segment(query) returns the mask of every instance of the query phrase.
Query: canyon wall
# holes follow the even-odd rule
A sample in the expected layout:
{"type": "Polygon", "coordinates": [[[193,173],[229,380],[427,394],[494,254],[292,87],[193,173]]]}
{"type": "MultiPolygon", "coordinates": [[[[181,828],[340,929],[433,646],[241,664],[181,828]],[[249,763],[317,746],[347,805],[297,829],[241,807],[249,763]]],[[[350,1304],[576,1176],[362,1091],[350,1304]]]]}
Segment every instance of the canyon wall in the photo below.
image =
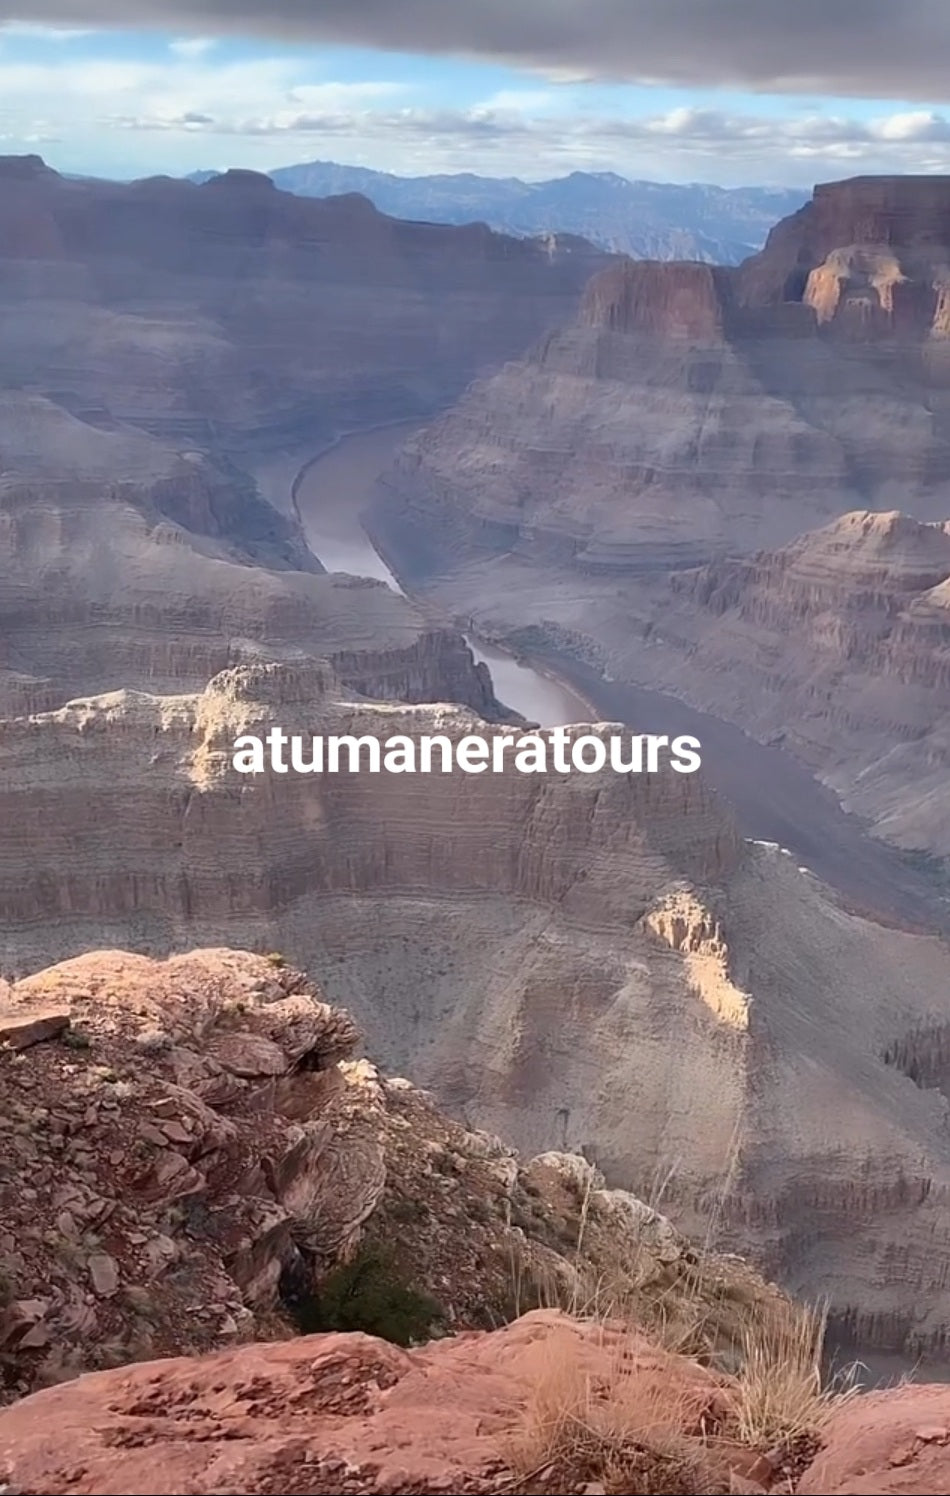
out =
{"type": "Polygon", "coordinates": [[[950,748],[946,725],[950,708],[950,524],[922,524],[898,512],[872,514],[861,510],[778,550],[674,575],[666,598],[655,597],[655,627],[642,647],[643,670],[698,703],[741,721],[761,738],[779,740],[815,769],[850,807],[871,821],[877,834],[903,845],[950,857],[950,821],[945,804],[950,748]]]}
{"type": "Polygon", "coordinates": [[[574,322],[540,342],[529,355],[475,386],[451,412],[411,441],[379,494],[379,522],[418,529],[443,566],[504,544],[572,566],[628,572],[669,568],[785,542],[824,519],[855,508],[902,507],[922,520],[942,518],[950,506],[950,392],[948,179],[931,179],[925,192],[912,180],[901,184],[843,183],[820,188],[813,203],[777,229],[760,255],[736,270],[684,263],[619,262],[592,279],[574,322]]]}
{"type": "Polygon", "coordinates": [[[158,697],[122,692],[0,725],[4,769],[0,815],[18,834],[5,840],[0,867],[3,967],[11,976],[94,946],[118,944],[153,953],[236,940],[307,963],[333,999],[351,1008],[380,1059],[417,1079],[466,1120],[500,1131],[528,1150],[587,1148],[613,1184],[646,1193],[667,1178],[666,1205],[684,1226],[752,1251],[765,1269],[806,1294],[830,1293],[837,1316],[882,1346],[940,1348],[948,1311],[940,1267],[947,1217],[946,991],[950,954],[938,940],[891,931],[846,913],[824,887],[775,848],[743,844],[701,775],[352,774],[239,776],[229,765],[234,736],[279,724],[288,732],[462,735],[485,727],[462,708],[360,704],[348,698],[327,666],[272,665],[224,672],[199,696],[158,697]]]}
{"type": "Polygon", "coordinates": [[[438,410],[478,372],[512,356],[570,312],[587,277],[611,258],[579,239],[521,240],[494,234],[483,225],[452,226],[395,221],[355,194],[322,200],[297,198],[256,173],[231,171],[202,186],[160,177],[129,184],[62,178],[36,157],[0,158],[0,325],[0,384],[27,387],[85,418],[129,424],[175,443],[235,451],[283,446],[289,438],[312,440],[312,450],[341,430],[438,410]]]}

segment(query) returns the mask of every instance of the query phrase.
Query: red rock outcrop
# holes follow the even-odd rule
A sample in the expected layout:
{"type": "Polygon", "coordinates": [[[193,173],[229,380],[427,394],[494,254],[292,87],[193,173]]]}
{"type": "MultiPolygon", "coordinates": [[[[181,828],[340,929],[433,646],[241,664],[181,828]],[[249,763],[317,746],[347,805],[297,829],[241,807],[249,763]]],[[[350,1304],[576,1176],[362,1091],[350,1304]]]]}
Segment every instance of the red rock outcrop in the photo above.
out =
{"type": "Polygon", "coordinates": [[[718,343],[724,340],[726,306],[730,297],[729,271],[703,264],[674,264],[640,261],[622,263],[598,275],[587,288],[578,315],[580,325],[627,333],[639,332],[698,342],[718,343]]]}
{"type": "Polygon", "coordinates": [[[749,1269],[707,1256],[702,1291],[690,1287],[697,1254],[665,1219],[632,1196],[604,1189],[602,1177],[581,1157],[553,1154],[523,1160],[500,1141],[455,1122],[407,1081],[388,1077],[357,1053],[358,1034],[347,1012],[323,1002],[319,989],[278,957],[204,949],[160,963],[121,951],[97,951],[0,990],[0,1402],[86,1371],[159,1355],[177,1355],[294,1334],[296,1306],[311,1307],[343,1263],[365,1274],[386,1256],[375,1299],[363,1298],[363,1325],[387,1322],[379,1286],[414,1295],[400,1322],[415,1334],[496,1324],[512,1316],[520,1282],[526,1306],[541,1294],[583,1299],[606,1273],[626,1282],[635,1297],[661,1290],[687,1323],[698,1302],[709,1349],[736,1344],[746,1310],[786,1302],[749,1269]]]}
{"type": "Polygon", "coordinates": [[[825,1446],[797,1485],[799,1496],[908,1496],[946,1496],[950,1491],[950,1389],[943,1385],[905,1385],[859,1398],[837,1409],[825,1433],[825,1446]]]}
{"type": "MultiPolygon", "coordinates": [[[[288,1496],[439,1496],[443,1493],[604,1496],[606,1492],[756,1493],[795,1491],[801,1496],[946,1496],[950,1489],[950,1393],[942,1386],[908,1386],[847,1401],[810,1432],[769,1447],[765,1428],[757,1448],[754,1428],[739,1439],[742,1384],[661,1349],[629,1326],[572,1319],[555,1311],[539,1309],[492,1333],[461,1334],[407,1350],[362,1334],[312,1335],[281,1344],[248,1345],[199,1358],[170,1359],[103,1372],[35,1394],[0,1413],[0,1481],[21,1496],[47,1496],[67,1490],[79,1496],[216,1496],[229,1491],[288,1496]]],[[[782,1392],[776,1388],[771,1416],[780,1427],[782,1392]]],[[[808,1415],[800,1399],[788,1416],[808,1415]]],[[[776,1360],[776,1378],[789,1370],[776,1360]]]]}

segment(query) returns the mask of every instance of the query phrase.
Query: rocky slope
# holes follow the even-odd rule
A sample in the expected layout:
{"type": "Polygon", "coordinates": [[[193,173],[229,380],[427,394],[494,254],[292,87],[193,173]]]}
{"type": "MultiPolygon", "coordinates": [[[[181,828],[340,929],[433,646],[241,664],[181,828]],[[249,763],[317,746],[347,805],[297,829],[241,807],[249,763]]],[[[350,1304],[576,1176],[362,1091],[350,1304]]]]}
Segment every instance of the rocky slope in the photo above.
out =
{"type": "MultiPolygon", "coordinates": [[[[94,432],[46,401],[11,395],[0,403],[0,439],[6,439],[0,497],[0,713],[11,715],[56,707],[77,696],[127,687],[165,692],[201,689],[218,671],[245,660],[331,658],[354,691],[408,700],[459,699],[490,715],[495,710],[489,681],[458,634],[430,623],[422,612],[381,584],[323,574],[301,540],[288,545],[287,559],[255,557],[219,533],[241,529],[228,518],[227,499],[236,493],[197,451],[176,456],[142,434],[94,432]],[[218,535],[194,510],[202,493],[214,499],[225,494],[218,535]]],[[[258,499],[277,529],[284,521],[258,499]]]]}
{"type": "Polygon", "coordinates": [[[648,1313],[647,1299],[662,1293],[709,1350],[736,1343],[750,1313],[781,1304],[778,1294],[743,1266],[710,1259],[703,1289],[688,1288],[699,1258],[667,1221],[631,1196],[608,1190],[584,1159],[558,1154],[522,1160],[498,1140],[456,1124],[406,1081],[384,1076],[368,1060],[356,1059],[358,1035],[348,1014],[327,1004],[313,983],[270,957],[206,949],[158,963],[123,952],[97,952],[46,970],[0,993],[0,1118],[4,1158],[0,1189],[0,1390],[7,1398],[93,1370],[159,1355],[194,1353],[264,1337],[285,1340],[297,1332],[301,1314],[345,1319],[348,1301],[357,1323],[386,1326],[396,1337],[501,1323],[544,1287],[555,1297],[584,1297],[605,1273],[648,1313]],[[350,1300],[340,1293],[344,1267],[350,1300]]]}
{"type": "Polygon", "coordinates": [[[698,705],[740,721],[760,738],[780,741],[808,763],[881,835],[904,845],[950,856],[950,826],[944,804],[950,754],[946,731],[950,687],[950,524],[921,524],[902,514],[860,511],[845,517],[778,550],[676,574],[668,588],[651,593],[648,621],[636,646],[638,674],[685,696],[698,705]]]}
{"type": "Polygon", "coordinates": [[[667,1197],[686,1228],[751,1250],[766,1272],[812,1294],[828,1292],[841,1323],[880,1345],[941,1347],[947,1309],[933,1244],[944,1239],[947,1215],[947,948],[935,939],[898,933],[845,912],[824,887],[775,848],[745,845],[698,775],[355,774],[238,776],[229,765],[234,737],[245,732],[462,735],[485,727],[463,709],[354,704],[325,669],[275,666],[226,672],[201,695],[162,699],[122,692],[0,727],[4,772],[0,815],[20,833],[4,845],[0,879],[4,969],[21,971],[107,943],[154,952],[239,942],[282,951],[320,974],[330,997],[354,1011],[379,1059],[431,1087],[457,1112],[535,1152],[589,1146],[611,1183],[648,1195],[668,1174],[667,1197]]]}
{"type": "Polygon", "coordinates": [[[281,959],[219,948],[156,962],[124,952],[97,952],[40,972],[0,991],[0,1128],[4,1141],[0,1194],[0,1402],[0,1484],[17,1493],[319,1492],[489,1492],[728,1491],[935,1492],[946,1489],[947,1389],[910,1387],[833,1407],[815,1395],[815,1322],[738,1260],[695,1251],[656,1211],[604,1182],[584,1158],[555,1152],[523,1161],[496,1138],[449,1120],[425,1093],[354,1056],[358,1039],[352,1020],[281,959]],[[522,1312],[537,1295],[576,1307],[522,1312]],[[303,1315],[332,1333],[299,1335],[303,1315]]]}

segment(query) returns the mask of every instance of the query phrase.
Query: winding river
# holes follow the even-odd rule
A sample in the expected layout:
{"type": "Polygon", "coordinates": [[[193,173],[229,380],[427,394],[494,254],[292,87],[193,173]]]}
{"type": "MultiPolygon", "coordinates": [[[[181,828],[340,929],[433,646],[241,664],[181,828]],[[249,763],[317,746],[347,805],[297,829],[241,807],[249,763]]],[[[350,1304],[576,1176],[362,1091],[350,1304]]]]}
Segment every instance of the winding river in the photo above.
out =
{"type": "MultiPolygon", "coordinates": [[[[468,639],[476,657],[489,665],[499,700],[545,727],[594,719],[627,723],[635,730],[695,735],[702,744],[703,772],[733,808],[744,836],[780,844],[839,894],[852,909],[907,929],[946,932],[950,927],[948,904],[930,880],[893,848],[870,836],[857,818],[844,812],[833,794],[786,752],[759,744],[728,722],[694,710],[672,696],[623,683],[609,682],[570,658],[545,659],[543,670],[517,661],[512,655],[468,639]]],[[[328,569],[374,577],[403,590],[362,529],[359,517],[375,482],[417,424],[408,422],[346,436],[305,466],[294,485],[295,503],[311,549],[328,569]]]]}

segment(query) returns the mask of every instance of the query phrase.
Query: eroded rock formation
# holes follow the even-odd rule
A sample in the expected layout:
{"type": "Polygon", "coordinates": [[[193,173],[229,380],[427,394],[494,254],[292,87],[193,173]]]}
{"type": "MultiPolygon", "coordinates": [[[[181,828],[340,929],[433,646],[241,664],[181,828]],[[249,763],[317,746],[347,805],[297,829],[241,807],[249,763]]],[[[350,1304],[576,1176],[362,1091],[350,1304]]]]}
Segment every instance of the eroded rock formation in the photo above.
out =
{"type": "Polygon", "coordinates": [[[776,551],[674,575],[668,598],[655,597],[654,626],[639,652],[640,671],[702,706],[738,720],[763,739],[780,739],[837,790],[847,805],[872,821],[878,834],[910,847],[950,856],[950,826],[945,805],[950,749],[946,726],[950,697],[950,525],[919,523],[897,512],[870,514],[864,511],[851,514],[776,551]]]}
{"type": "MultiPolygon", "coordinates": [[[[354,691],[407,700],[457,699],[491,715],[494,709],[490,683],[457,633],[426,621],[422,612],[381,584],[344,576],[326,576],[300,540],[282,562],[249,555],[247,537],[241,545],[226,537],[241,534],[243,523],[232,514],[239,489],[197,451],[177,455],[143,434],[93,431],[46,400],[9,395],[0,404],[3,465],[0,487],[0,714],[9,715],[56,707],[75,696],[127,687],[166,692],[201,689],[219,671],[244,660],[330,658],[354,691]],[[213,499],[208,515],[192,511],[185,498],[201,493],[213,499]]],[[[256,500],[278,529],[283,522],[271,508],[256,500]]]]}
{"type": "Polygon", "coordinates": [[[646,1195],[669,1174],[667,1200],[685,1229],[705,1234],[713,1217],[726,1244],[752,1250],[767,1272],[810,1294],[830,1293],[836,1313],[869,1343],[941,1347],[947,1307],[938,1264],[947,1221],[945,1000],[950,958],[941,941],[892,931],[844,911],[826,889],[776,848],[745,845],[699,775],[413,774],[238,775],[229,764],[235,736],[281,728],[304,734],[485,733],[485,725],[461,708],[359,704],[347,698],[328,670],[277,665],[224,673],[202,695],[163,699],[122,692],[0,727],[4,769],[0,814],[19,834],[4,843],[0,887],[5,969],[21,971],[107,943],[155,952],[234,942],[283,951],[320,975],[330,998],[352,1010],[379,1059],[429,1086],[458,1113],[531,1151],[589,1148],[611,1184],[646,1195]]]}

